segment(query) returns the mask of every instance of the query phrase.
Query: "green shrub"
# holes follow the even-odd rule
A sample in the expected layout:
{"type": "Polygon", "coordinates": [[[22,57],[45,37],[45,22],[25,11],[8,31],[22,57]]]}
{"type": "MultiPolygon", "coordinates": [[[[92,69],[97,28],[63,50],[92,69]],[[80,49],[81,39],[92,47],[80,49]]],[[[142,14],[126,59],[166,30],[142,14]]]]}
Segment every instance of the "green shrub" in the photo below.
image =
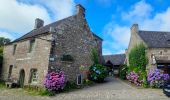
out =
{"type": "Polygon", "coordinates": [[[24,86],[24,90],[29,94],[35,96],[39,96],[37,95],[44,96],[54,96],[56,94],[55,91],[49,91],[46,89],[36,86],[26,85],[28,86],[24,86]]]}
{"type": "Polygon", "coordinates": [[[67,92],[72,90],[77,89],[77,86],[75,82],[67,81],[67,82],[63,90],[63,91],[67,92]]]}
{"type": "Polygon", "coordinates": [[[56,93],[53,91],[43,90],[39,92],[39,95],[44,96],[55,96],[56,93]]]}
{"type": "MultiPolygon", "coordinates": [[[[1,71],[2,64],[3,60],[3,48],[4,47],[0,46],[0,71],[1,71]]],[[[1,73],[2,72],[0,72],[0,73],[1,73]]]]}
{"type": "Polygon", "coordinates": [[[89,75],[89,79],[96,82],[103,82],[106,77],[107,77],[108,73],[107,68],[106,67],[99,64],[94,64],[89,68],[90,74],[89,75]]]}
{"type": "Polygon", "coordinates": [[[148,63],[148,59],[147,59],[145,51],[146,49],[144,45],[145,44],[140,44],[138,45],[130,51],[129,56],[129,66],[130,64],[129,69],[131,71],[137,70],[134,72],[142,71],[140,70],[145,71],[147,63],[148,63]]]}
{"type": "Polygon", "coordinates": [[[0,81],[0,88],[4,88],[5,86],[5,82],[1,80],[0,81]]]}
{"type": "Polygon", "coordinates": [[[142,86],[144,87],[148,87],[147,77],[146,66],[148,62],[148,57],[147,59],[146,54],[145,50],[146,52],[146,46],[145,48],[144,44],[141,44],[137,45],[134,49],[133,47],[129,54],[129,67],[128,72],[134,72],[138,74],[139,76],[139,80],[142,81],[142,86]]]}
{"type": "Polygon", "coordinates": [[[120,78],[125,80],[126,78],[127,73],[128,69],[127,65],[123,65],[122,67],[121,65],[120,72],[120,78]]]}
{"type": "Polygon", "coordinates": [[[83,82],[84,85],[87,86],[95,84],[94,83],[94,82],[88,79],[85,79],[83,82]]]}

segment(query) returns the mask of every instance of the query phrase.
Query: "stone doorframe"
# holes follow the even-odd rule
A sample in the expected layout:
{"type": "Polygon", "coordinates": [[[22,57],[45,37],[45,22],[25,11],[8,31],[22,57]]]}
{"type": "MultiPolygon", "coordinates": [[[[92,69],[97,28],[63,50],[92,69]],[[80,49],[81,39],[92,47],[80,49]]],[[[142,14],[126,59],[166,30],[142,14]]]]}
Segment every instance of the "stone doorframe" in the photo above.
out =
{"type": "Polygon", "coordinates": [[[22,89],[24,86],[25,74],[25,73],[24,69],[21,69],[19,73],[19,85],[22,89]]]}

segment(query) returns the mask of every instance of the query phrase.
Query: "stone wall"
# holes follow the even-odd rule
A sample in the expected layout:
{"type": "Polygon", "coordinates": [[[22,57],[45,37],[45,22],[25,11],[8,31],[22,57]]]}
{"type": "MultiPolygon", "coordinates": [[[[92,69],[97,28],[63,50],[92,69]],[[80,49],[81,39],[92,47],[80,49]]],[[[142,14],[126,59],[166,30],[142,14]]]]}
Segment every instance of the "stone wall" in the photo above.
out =
{"type": "Polygon", "coordinates": [[[97,37],[91,32],[87,22],[85,18],[85,9],[80,5],[78,5],[77,8],[78,11],[76,15],[67,18],[58,22],[56,22],[55,27],[53,24],[49,24],[56,30],[51,31],[51,34],[46,34],[45,36],[41,35],[39,39],[38,37],[37,39],[36,37],[34,50],[30,53],[28,53],[29,49],[29,39],[27,40],[16,42],[12,44],[5,46],[4,52],[3,73],[3,79],[6,80],[8,76],[10,64],[11,65],[15,66],[14,67],[12,71],[12,75],[11,76],[18,79],[19,75],[21,69],[24,69],[25,73],[25,85],[29,84],[30,74],[30,69],[35,67],[38,71],[38,85],[42,86],[43,84],[44,76],[46,75],[47,71],[57,71],[61,70],[64,71],[67,77],[67,80],[71,81],[75,81],[76,79],[77,74],[81,74],[85,77],[85,73],[84,73],[79,69],[81,65],[85,66],[84,70],[88,70],[90,66],[91,66],[93,62],[91,60],[91,52],[92,48],[97,48],[99,52],[99,57],[101,61],[102,57],[102,40],[98,37],[97,37]],[[73,61],[63,61],[60,59],[64,56],[62,55],[69,55],[73,57],[73,61]],[[17,47],[15,55],[11,54],[13,53],[13,49],[15,44],[17,44],[17,47]],[[52,40],[52,43],[48,41],[40,39],[41,38],[43,38],[48,40],[52,40]]]}
{"type": "Polygon", "coordinates": [[[131,35],[129,44],[128,49],[127,51],[126,49],[126,53],[127,65],[129,65],[128,56],[132,48],[133,48],[138,45],[142,43],[146,46],[147,50],[146,48],[146,55],[148,59],[148,63],[146,67],[147,71],[150,69],[154,69],[157,68],[157,64],[153,64],[152,55],[154,54],[155,57],[160,58],[166,58],[166,60],[170,60],[170,49],[168,48],[149,48],[146,44],[141,38],[138,34],[139,31],[138,26],[139,25],[135,24],[131,27],[131,35]]]}
{"type": "Polygon", "coordinates": [[[156,59],[160,58],[168,60],[170,60],[170,49],[168,48],[148,48],[147,51],[148,62],[147,69],[153,69],[157,68],[157,65],[152,63],[152,55],[154,55],[156,57],[158,58],[156,59]]]}
{"type": "Polygon", "coordinates": [[[55,37],[55,46],[53,47],[54,53],[52,54],[55,59],[55,61],[51,61],[49,67],[50,70],[54,70],[56,71],[60,70],[64,71],[67,76],[67,79],[70,81],[75,81],[76,79],[77,74],[81,74],[85,75],[79,70],[79,68],[81,65],[85,66],[84,70],[85,68],[87,71],[92,64],[90,53],[91,55],[91,49],[93,48],[97,48],[99,45],[100,51],[100,57],[102,54],[102,42],[100,39],[97,45],[95,39],[95,38],[90,29],[87,23],[85,18],[83,16],[77,15],[78,16],[74,16],[68,20],[62,23],[60,23],[56,29],[58,29],[56,33],[53,34],[53,37],[55,37]],[[63,55],[70,55],[72,56],[74,60],[70,62],[71,61],[61,61],[61,59],[63,55]]]}
{"type": "MultiPolygon", "coordinates": [[[[35,44],[34,48],[31,53],[27,52],[29,51],[29,46],[30,44],[29,39],[27,40],[22,41],[18,42],[8,45],[5,46],[4,51],[4,56],[3,69],[2,78],[5,80],[7,80],[9,71],[9,66],[12,65],[13,65],[12,74],[12,78],[16,78],[17,79],[19,78],[19,74],[21,69],[24,69],[25,73],[25,77],[24,84],[27,85],[29,84],[30,74],[31,67],[32,68],[34,68],[38,70],[38,85],[42,85],[44,77],[45,74],[47,73],[49,61],[49,56],[51,45],[50,45],[51,43],[47,41],[36,38],[35,39],[35,44]],[[17,44],[16,52],[14,56],[13,53],[14,44],[17,44]]],[[[40,36],[41,38],[46,39],[51,39],[51,35],[48,34],[44,36],[40,36]]]]}

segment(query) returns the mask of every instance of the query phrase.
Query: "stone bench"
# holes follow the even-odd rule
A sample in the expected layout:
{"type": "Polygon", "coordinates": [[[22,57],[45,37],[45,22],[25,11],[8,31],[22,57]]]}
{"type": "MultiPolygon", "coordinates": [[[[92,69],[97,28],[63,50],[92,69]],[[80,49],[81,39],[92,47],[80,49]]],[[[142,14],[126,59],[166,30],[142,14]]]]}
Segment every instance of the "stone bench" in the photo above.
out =
{"type": "Polygon", "coordinates": [[[8,88],[12,88],[12,84],[14,83],[11,82],[5,82],[6,87],[8,88]]]}

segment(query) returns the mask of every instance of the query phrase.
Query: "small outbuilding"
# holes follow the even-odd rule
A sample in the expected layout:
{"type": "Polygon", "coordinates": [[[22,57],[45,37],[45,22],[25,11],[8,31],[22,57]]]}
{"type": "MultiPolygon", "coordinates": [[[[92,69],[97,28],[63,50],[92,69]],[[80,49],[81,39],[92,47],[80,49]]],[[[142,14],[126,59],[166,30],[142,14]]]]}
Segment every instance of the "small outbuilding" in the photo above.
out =
{"type": "Polygon", "coordinates": [[[118,76],[119,74],[119,70],[121,66],[125,64],[125,58],[126,58],[125,54],[117,54],[113,55],[104,55],[103,57],[104,61],[104,65],[108,67],[110,70],[109,72],[113,72],[114,75],[118,76]]]}

